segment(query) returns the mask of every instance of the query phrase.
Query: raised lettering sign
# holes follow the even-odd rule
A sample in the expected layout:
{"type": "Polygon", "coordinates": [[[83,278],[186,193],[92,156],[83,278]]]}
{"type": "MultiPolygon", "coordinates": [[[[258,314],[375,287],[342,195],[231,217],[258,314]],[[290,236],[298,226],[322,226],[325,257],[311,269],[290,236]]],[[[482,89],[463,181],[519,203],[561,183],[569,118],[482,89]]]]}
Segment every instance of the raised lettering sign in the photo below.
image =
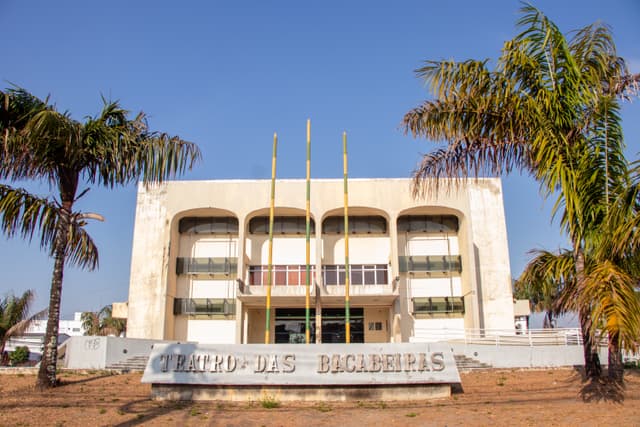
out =
{"type": "Polygon", "coordinates": [[[324,384],[347,385],[380,384],[449,384],[461,382],[451,350],[443,343],[400,343],[396,344],[328,344],[298,345],[294,344],[272,345],[155,344],[141,382],[159,384],[240,385],[317,385],[324,384]]]}

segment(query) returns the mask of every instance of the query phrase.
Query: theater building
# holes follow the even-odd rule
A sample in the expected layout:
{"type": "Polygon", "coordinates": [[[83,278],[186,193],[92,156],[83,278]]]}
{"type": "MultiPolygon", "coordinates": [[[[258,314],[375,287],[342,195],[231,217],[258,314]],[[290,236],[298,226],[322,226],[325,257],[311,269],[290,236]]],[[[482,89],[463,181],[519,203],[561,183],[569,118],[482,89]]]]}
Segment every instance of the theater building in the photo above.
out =
{"type": "MultiPolygon", "coordinates": [[[[413,198],[409,179],[353,179],[349,181],[349,245],[351,342],[374,343],[428,341],[445,333],[453,337],[464,334],[465,329],[514,329],[514,312],[501,184],[499,179],[468,180],[454,192],[441,188],[437,194],[424,199],[413,198]]],[[[128,305],[127,337],[229,344],[264,343],[265,333],[268,277],[270,180],[219,180],[215,181],[174,181],[147,188],[140,184],[138,189],[128,305]]],[[[342,179],[319,179],[311,181],[310,297],[312,343],[345,343],[345,235],[342,179]]],[[[272,343],[297,343],[305,341],[306,257],[305,180],[277,180],[275,195],[270,326],[269,338],[272,343]]]]}

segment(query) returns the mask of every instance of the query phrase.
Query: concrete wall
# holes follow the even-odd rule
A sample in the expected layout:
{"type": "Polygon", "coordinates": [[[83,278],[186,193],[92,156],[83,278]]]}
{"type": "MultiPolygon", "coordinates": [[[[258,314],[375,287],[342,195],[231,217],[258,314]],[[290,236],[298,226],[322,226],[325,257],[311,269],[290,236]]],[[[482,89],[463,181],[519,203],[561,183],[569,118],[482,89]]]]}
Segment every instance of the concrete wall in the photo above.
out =
{"type": "Polygon", "coordinates": [[[501,182],[497,180],[481,180],[475,185],[468,187],[469,201],[471,207],[469,211],[473,236],[474,253],[476,259],[477,289],[478,306],[482,309],[482,323],[479,327],[485,329],[514,328],[513,296],[511,286],[511,279],[505,217],[503,207],[501,182]]]}
{"type": "Polygon", "coordinates": [[[167,310],[167,297],[172,295],[167,290],[166,276],[168,261],[166,256],[169,243],[167,207],[165,201],[167,194],[167,186],[156,186],[147,188],[141,184],[138,190],[133,240],[128,307],[127,336],[131,338],[161,339],[165,338],[165,314],[167,310]]]}
{"type": "Polygon", "coordinates": [[[120,362],[135,356],[147,356],[150,354],[153,344],[161,341],[156,340],[136,339],[113,337],[91,336],[77,336],[71,338],[65,342],[63,367],[71,369],[104,369],[112,364],[120,362]]]}
{"type": "MultiPolygon", "coordinates": [[[[538,368],[572,366],[584,365],[583,347],[579,345],[560,346],[556,345],[544,346],[504,346],[473,344],[467,344],[449,343],[454,354],[466,356],[490,365],[495,368],[538,368]]],[[[600,348],[600,360],[603,365],[607,365],[607,348],[600,348]]]]}

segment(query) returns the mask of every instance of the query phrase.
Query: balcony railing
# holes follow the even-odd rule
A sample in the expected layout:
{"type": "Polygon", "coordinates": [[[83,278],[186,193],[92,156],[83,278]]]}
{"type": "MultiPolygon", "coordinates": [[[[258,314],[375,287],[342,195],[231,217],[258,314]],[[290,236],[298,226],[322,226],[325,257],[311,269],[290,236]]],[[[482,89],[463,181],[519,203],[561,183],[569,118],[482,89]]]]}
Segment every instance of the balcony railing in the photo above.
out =
{"type": "MultiPolygon", "coordinates": [[[[306,265],[273,265],[272,270],[273,276],[272,285],[279,286],[306,286],[306,265]]],[[[268,286],[268,266],[264,265],[249,266],[249,285],[254,286],[268,286]]],[[[313,279],[315,272],[315,266],[311,266],[310,271],[311,275],[309,284],[313,284],[313,279]]]]}
{"type": "Polygon", "coordinates": [[[450,296],[448,297],[420,297],[412,298],[413,306],[412,312],[415,314],[431,314],[464,313],[464,297],[450,296]]]}
{"type": "Polygon", "coordinates": [[[435,256],[428,255],[424,256],[399,256],[399,270],[404,273],[409,272],[421,272],[436,273],[441,272],[446,273],[455,272],[460,273],[462,270],[461,259],[461,255],[437,255],[435,256]]]}
{"type": "Polygon", "coordinates": [[[235,300],[231,299],[207,298],[176,298],[174,301],[174,315],[235,315],[235,300]]]}
{"type": "Polygon", "coordinates": [[[177,274],[220,274],[229,275],[237,273],[237,258],[223,257],[215,257],[211,258],[177,258],[176,271],[177,274]]]}
{"type": "MultiPolygon", "coordinates": [[[[388,285],[388,264],[374,264],[368,265],[354,264],[349,266],[350,274],[350,285],[388,285]]],[[[345,265],[322,265],[323,283],[326,285],[345,285],[345,265]]]]}

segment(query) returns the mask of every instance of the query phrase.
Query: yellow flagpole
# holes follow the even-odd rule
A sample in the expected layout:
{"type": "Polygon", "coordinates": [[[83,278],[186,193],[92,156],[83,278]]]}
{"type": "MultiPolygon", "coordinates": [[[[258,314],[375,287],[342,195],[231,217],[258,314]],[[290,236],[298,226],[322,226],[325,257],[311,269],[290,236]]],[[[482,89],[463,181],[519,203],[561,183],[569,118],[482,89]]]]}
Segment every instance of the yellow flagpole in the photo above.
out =
{"type": "Polygon", "coordinates": [[[310,344],[310,281],[311,272],[310,265],[310,151],[311,137],[310,133],[311,129],[311,123],[309,118],[307,122],[306,167],[306,273],[305,278],[306,276],[305,315],[305,335],[306,343],[310,344]]]}
{"type": "Polygon", "coordinates": [[[350,334],[350,277],[349,254],[349,235],[348,212],[348,173],[347,150],[347,136],[346,132],[343,132],[343,154],[344,176],[344,227],[345,249],[345,336],[346,343],[350,343],[351,339],[350,334]]]}
{"type": "Polygon", "coordinates": [[[273,269],[272,265],[273,245],[274,210],[275,190],[276,166],[277,138],[277,133],[274,133],[273,142],[272,165],[271,190],[270,201],[269,228],[268,266],[267,294],[266,299],[266,311],[265,334],[265,344],[270,344],[271,299],[271,290],[273,279],[273,269]]]}

